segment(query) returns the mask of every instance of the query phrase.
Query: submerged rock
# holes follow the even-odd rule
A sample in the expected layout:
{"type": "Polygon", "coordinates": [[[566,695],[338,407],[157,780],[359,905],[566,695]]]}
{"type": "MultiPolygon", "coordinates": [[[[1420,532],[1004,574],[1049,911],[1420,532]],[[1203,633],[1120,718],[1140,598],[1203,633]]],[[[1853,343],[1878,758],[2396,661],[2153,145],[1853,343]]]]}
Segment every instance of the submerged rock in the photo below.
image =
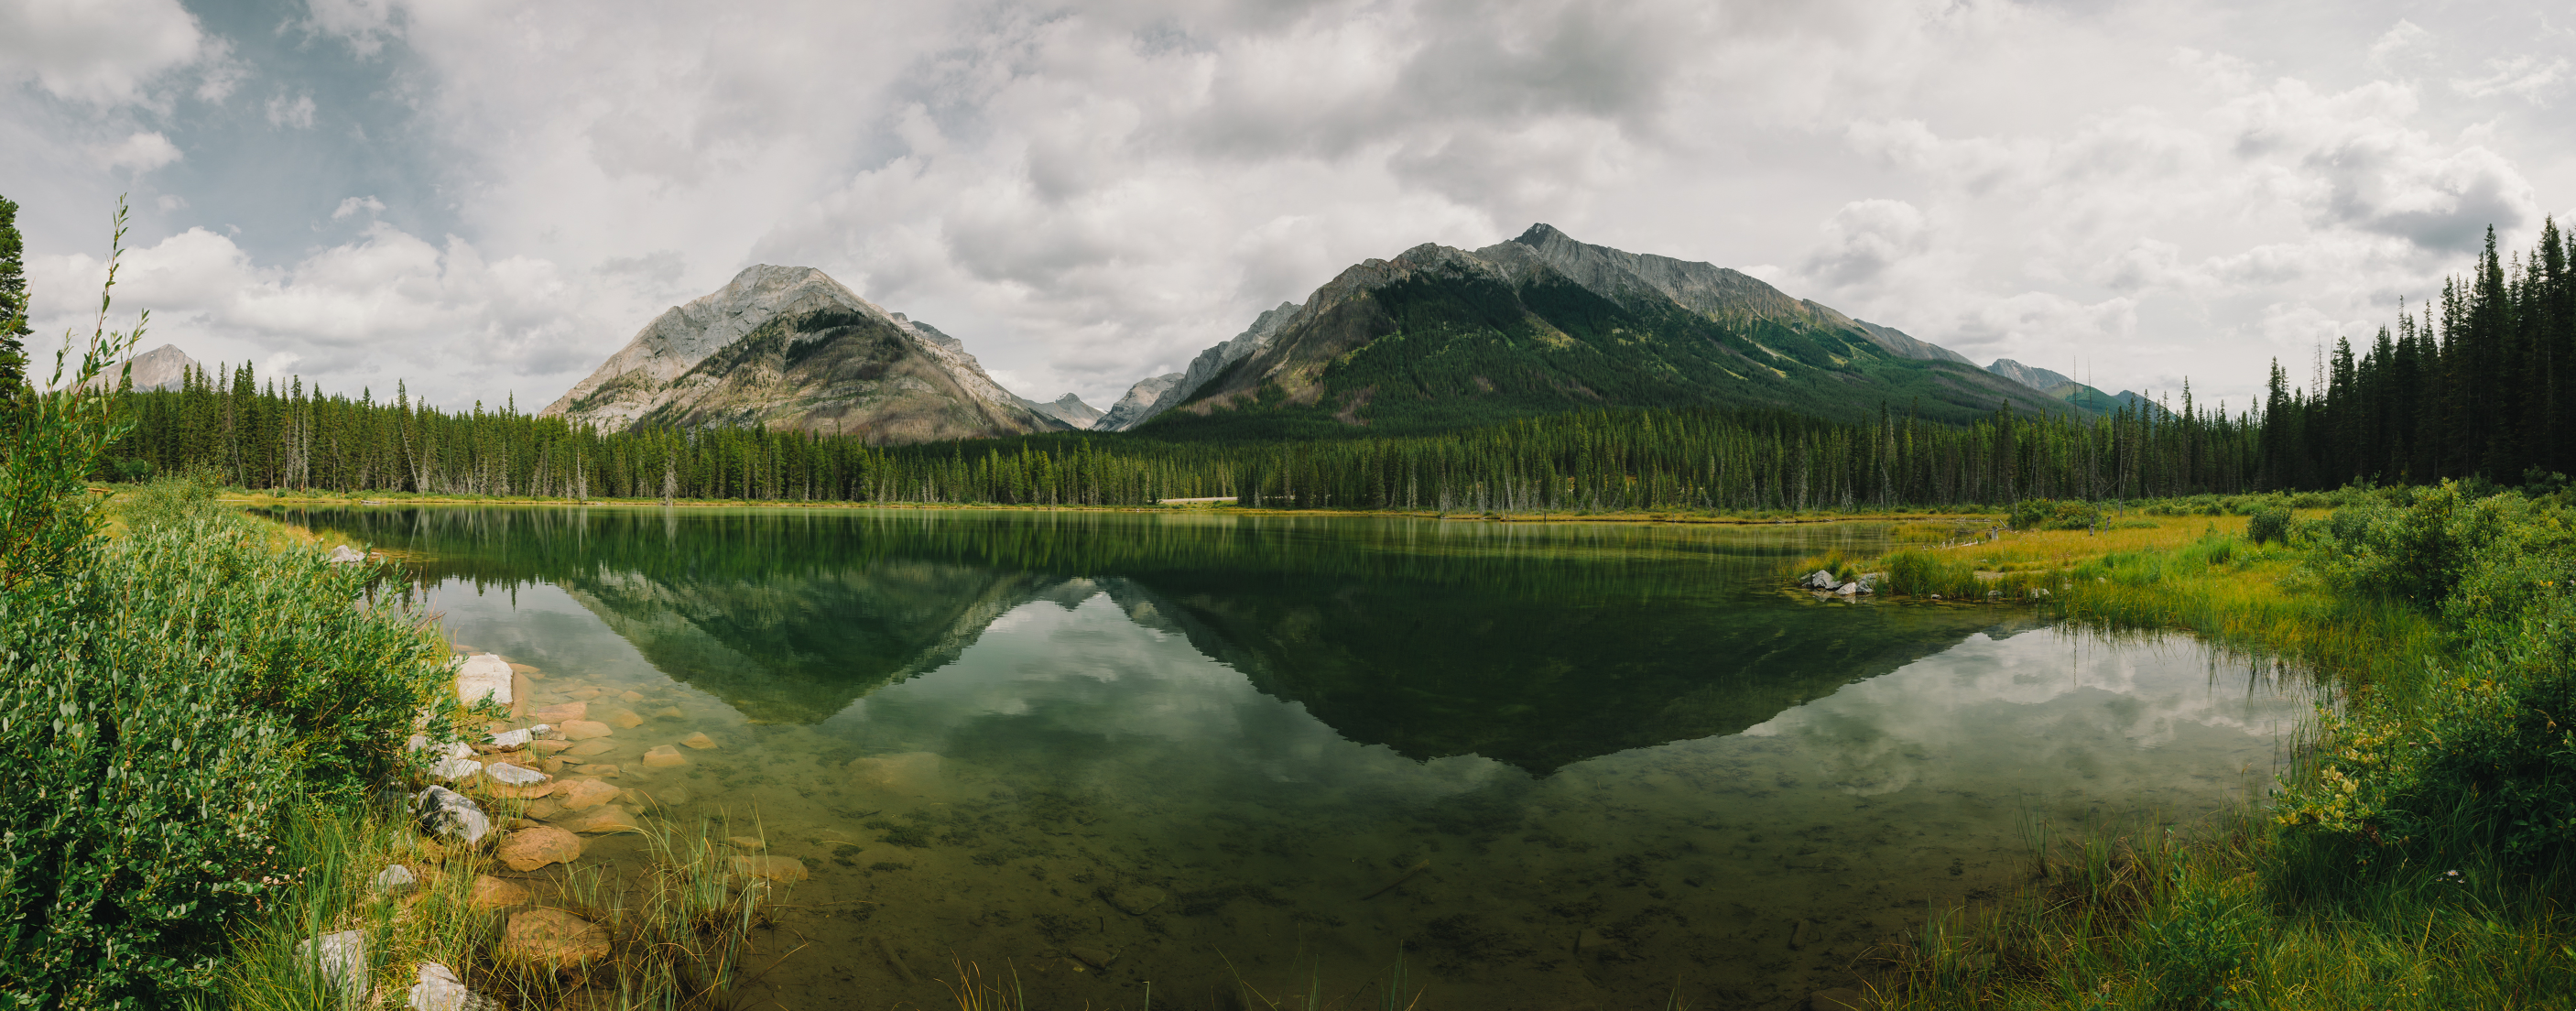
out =
{"type": "Polygon", "coordinates": [[[562,821],[561,825],[568,830],[584,834],[604,834],[620,832],[642,832],[625,808],[609,805],[562,821]]]}
{"type": "Polygon", "coordinates": [[[557,968],[569,968],[605,959],[610,951],[610,935],[604,927],[562,910],[549,908],[520,912],[511,916],[497,951],[503,961],[557,968]]]}
{"type": "Polygon", "coordinates": [[[1066,949],[1070,955],[1096,970],[1106,968],[1118,957],[1115,953],[1099,948],[1084,946],[1073,946],[1066,949]]]}
{"type": "Polygon", "coordinates": [[[675,746],[664,745],[648,750],[643,757],[644,764],[653,767],[673,767],[687,764],[687,759],[683,757],[675,746]]]}
{"type": "Polygon", "coordinates": [[[504,908],[528,902],[532,897],[531,891],[519,883],[486,875],[478,875],[471,884],[468,899],[471,908],[482,910],[504,908]]]}
{"type": "Polygon", "coordinates": [[[438,786],[430,786],[414,796],[414,808],[425,832],[434,837],[452,837],[461,839],[469,844],[477,842],[491,830],[488,816],[471,800],[462,795],[438,786]]]}
{"type": "Polygon", "coordinates": [[[735,873],[744,877],[783,883],[801,882],[808,878],[807,870],[799,860],[789,857],[767,856],[739,856],[732,859],[731,864],[735,873]]]}
{"type": "Polygon", "coordinates": [[[679,744],[699,750],[718,748],[718,743],[703,732],[699,732],[682,739],[679,744]]]}
{"type": "Polygon", "coordinates": [[[553,863],[570,864],[581,856],[584,847],[577,835],[565,829],[549,826],[540,826],[511,833],[500,842],[495,855],[505,865],[516,871],[529,872],[553,863]]]}
{"type": "Polygon", "coordinates": [[[1140,916],[1164,903],[1168,897],[1164,890],[1150,885],[1132,884],[1104,891],[1102,895],[1103,899],[1122,912],[1140,916]]]}
{"type": "Polygon", "coordinates": [[[537,707],[529,713],[533,718],[554,723],[583,719],[587,713],[587,703],[577,701],[537,707]]]}
{"type": "Polygon", "coordinates": [[[578,742],[612,735],[613,731],[607,724],[595,721],[575,719],[566,721],[561,725],[560,730],[566,739],[578,742]]]}
{"type": "Polygon", "coordinates": [[[852,761],[848,767],[855,781],[860,785],[902,791],[915,791],[923,789],[938,781],[943,757],[933,752],[911,752],[894,755],[862,758],[852,761]]]}
{"type": "Polygon", "coordinates": [[[594,779],[577,779],[560,782],[551,796],[565,811],[580,811],[603,805],[617,796],[620,791],[617,787],[594,779]]]}
{"type": "Polygon", "coordinates": [[[620,729],[630,729],[640,725],[644,722],[642,718],[630,710],[622,707],[611,711],[605,715],[604,721],[620,729]]]}

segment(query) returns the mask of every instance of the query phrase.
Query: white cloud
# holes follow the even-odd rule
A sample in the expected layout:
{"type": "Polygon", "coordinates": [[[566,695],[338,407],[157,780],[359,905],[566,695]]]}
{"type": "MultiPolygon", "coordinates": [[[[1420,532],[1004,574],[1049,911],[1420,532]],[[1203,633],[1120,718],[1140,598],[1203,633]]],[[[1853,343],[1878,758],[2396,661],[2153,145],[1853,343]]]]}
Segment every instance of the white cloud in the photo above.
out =
{"type": "Polygon", "coordinates": [[[387,206],[375,197],[371,196],[344,198],[330,216],[334,220],[341,220],[360,213],[381,214],[387,206]]]}
{"type": "Polygon", "coordinates": [[[316,102],[310,93],[304,93],[290,98],[283,94],[270,98],[266,104],[265,117],[273,127],[303,129],[309,129],[314,125],[317,109],[316,102]]]}
{"type": "Polygon", "coordinates": [[[2507,95],[2521,98],[2535,105],[2546,105],[2546,99],[2567,81],[2571,63],[2565,58],[2543,59],[2537,56],[2525,55],[2506,59],[2492,59],[2485,62],[2486,75],[2480,77],[2452,79],[2451,85],[2456,91],[2475,97],[2507,95]]]}
{"type": "Polygon", "coordinates": [[[94,148],[92,153],[97,165],[109,169],[127,168],[139,173],[153,170],[181,160],[183,155],[175,145],[159,132],[135,132],[121,141],[94,148]]]}
{"type": "Polygon", "coordinates": [[[17,0],[0,5],[0,82],[13,84],[30,79],[55,98],[98,105],[145,102],[149,85],[164,74],[194,64],[208,52],[207,41],[195,19],[175,0],[17,0]]]}
{"type": "Polygon", "coordinates": [[[2400,19],[2368,48],[2367,59],[2370,66],[2386,70],[2396,69],[2423,53],[2430,33],[2408,20],[2400,19]]]}

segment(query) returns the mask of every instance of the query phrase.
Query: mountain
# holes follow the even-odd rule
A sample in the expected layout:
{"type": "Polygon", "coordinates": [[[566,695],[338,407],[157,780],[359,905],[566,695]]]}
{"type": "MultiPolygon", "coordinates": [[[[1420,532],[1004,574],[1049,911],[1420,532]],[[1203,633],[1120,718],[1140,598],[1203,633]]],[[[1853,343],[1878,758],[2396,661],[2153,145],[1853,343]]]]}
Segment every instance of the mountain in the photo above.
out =
{"type": "Polygon", "coordinates": [[[1039,402],[1020,397],[1019,403],[1038,413],[1055,419],[1074,429],[1091,429],[1105,414],[1080,400],[1076,394],[1068,392],[1053,402],[1039,402]]]}
{"type": "Polygon", "coordinates": [[[955,338],[897,313],[888,313],[814,268],[758,265],[745,269],[720,290],[662,313],[592,374],[540,413],[612,430],[646,426],[748,426],[859,434],[877,445],[1064,430],[1067,425],[1030,407],[994,382],[955,338]]]}
{"type": "Polygon", "coordinates": [[[2110,413],[2137,395],[2127,393],[2118,398],[2051,370],[2025,365],[2010,359],[1996,359],[1986,370],[2095,413],[2110,413]]]}
{"type": "MultiPolygon", "coordinates": [[[[157,389],[176,390],[180,388],[187,372],[192,369],[203,370],[203,365],[182,352],[174,344],[165,344],[149,352],[126,360],[120,366],[130,366],[132,389],[137,392],[157,389]]],[[[93,385],[102,388],[112,387],[121,381],[118,369],[112,368],[93,381],[93,385]]]]}
{"type": "Polygon", "coordinates": [[[1185,378],[1185,373],[1175,372],[1139,380],[1091,427],[1103,431],[1124,431],[1150,418],[1162,395],[1171,390],[1185,378]]]}
{"type": "Polygon", "coordinates": [[[1948,423],[1972,420],[2007,404],[2032,414],[2081,410],[1892,328],[1865,323],[1731,269],[1585,244],[1541,223],[1509,241],[1470,251],[1428,244],[1350,267],[1303,302],[1274,309],[1215,355],[1242,342],[1249,352],[1193,387],[1186,378],[1159,398],[1171,403],[1142,430],[1174,438],[1317,437],[1364,428],[1382,432],[1424,431],[1586,408],[1709,406],[1782,409],[1843,420],[1871,418],[1883,408],[1948,423]]]}
{"type": "Polygon", "coordinates": [[[1246,330],[1229,340],[1204,350],[1193,360],[1177,382],[1116,428],[1101,426],[1102,430],[1117,431],[1131,428],[1178,404],[1224,370],[1265,348],[1281,326],[1301,307],[1297,303],[1285,302],[1264,312],[1246,330]]]}

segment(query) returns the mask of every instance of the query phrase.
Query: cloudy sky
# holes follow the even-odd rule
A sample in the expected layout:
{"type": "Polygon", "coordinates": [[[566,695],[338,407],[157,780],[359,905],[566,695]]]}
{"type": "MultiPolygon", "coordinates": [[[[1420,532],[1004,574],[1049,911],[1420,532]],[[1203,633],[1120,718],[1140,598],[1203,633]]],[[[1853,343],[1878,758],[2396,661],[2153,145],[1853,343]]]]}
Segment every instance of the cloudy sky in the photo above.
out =
{"type": "Polygon", "coordinates": [[[409,386],[446,405],[551,401],[664,308],[711,291],[750,263],[815,265],[872,300],[959,335],[1006,387],[1043,400],[1069,389],[1104,408],[1137,377],[1172,370],[1281,300],[1300,300],[1348,264],[1427,242],[1474,248],[1544,220],[1585,241],[1724,265],[1966,354],[2082,371],[2103,388],[2178,389],[2243,405],[2276,355],[2302,377],[2316,342],[2368,334],[2466,266],[2490,223],[2509,249],[2529,248],[2545,216],[2576,217],[2576,15],[2555,4],[2304,2],[1940,2],[1936,0],[1424,2],[768,3],[435,0],[0,0],[0,194],[19,201],[42,346],[88,322],[117,195],[135,208],[119,308],[153,310],[152,344],[307,377],[335,391],[409,386]]]}

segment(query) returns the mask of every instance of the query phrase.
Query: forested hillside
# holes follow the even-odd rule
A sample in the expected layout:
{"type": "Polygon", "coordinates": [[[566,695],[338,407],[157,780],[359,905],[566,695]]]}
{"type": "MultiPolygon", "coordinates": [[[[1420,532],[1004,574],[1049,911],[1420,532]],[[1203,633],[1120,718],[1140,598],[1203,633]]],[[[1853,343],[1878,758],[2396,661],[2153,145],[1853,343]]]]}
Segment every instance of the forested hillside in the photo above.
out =
{"type": "Polygon", "coordinates": [[[2233,415],[2201,409],[2190,396],[2092,417],[2001,410],[1957,424],[1886,403],[1825,419],[1778,410],[1674,407],[1552,413],[1452,431],[1292,440],[1161,439],[1152,433],[1069,433],[878,448],[854,436],[732,427],[650,427],[611,433],[503,408],[452,413],[417,405],[400,388],[390,403],[262,382],[247,366],[219,375],[193,371],[179,390],[131,393],[139,426],[116,450],[119,471],[202,468],[239,487],[589,498],[701,498],[855,502],[1137,505],[1167,498],[1246,496],[1266,506],[1428,510],[1786,509],[2006,503],[2029,497],[2098,499],[2339,487],[2354,480],[2421,482],[2474,475],[2509,484],[2576,469],[2576,331],[2566,241],[2552,222],[2529,257],[2483,253],[2475,276],[2448,284],[2439,303],[2381,333],[2365,355],[2338,346],[2318,394],[2291,388],[2276,365],[2271,396],[2262,409],[2233,415]]]}

